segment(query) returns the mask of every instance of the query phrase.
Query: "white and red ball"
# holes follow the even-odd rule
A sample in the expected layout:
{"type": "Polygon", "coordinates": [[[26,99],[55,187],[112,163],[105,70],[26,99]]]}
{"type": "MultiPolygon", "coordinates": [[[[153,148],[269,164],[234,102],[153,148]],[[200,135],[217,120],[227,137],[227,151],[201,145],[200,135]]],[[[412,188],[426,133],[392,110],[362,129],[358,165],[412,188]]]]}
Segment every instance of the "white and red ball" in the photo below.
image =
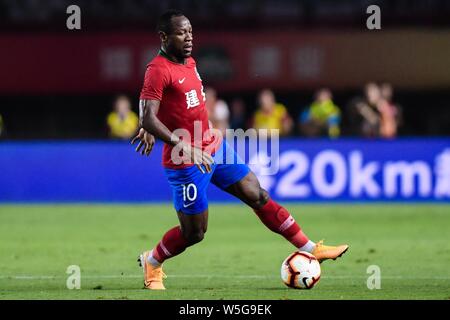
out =
{"type": "Polygon", "coordinates": [[[302,251],[298,251],[293,253],[284,260],[281,267],[281,277],[283,282],[289,287],[297,289],[310,289],[314,287],[320,279],[321,273],[320,263],[318,261],[313,255],[307,252],[302,251]]]}

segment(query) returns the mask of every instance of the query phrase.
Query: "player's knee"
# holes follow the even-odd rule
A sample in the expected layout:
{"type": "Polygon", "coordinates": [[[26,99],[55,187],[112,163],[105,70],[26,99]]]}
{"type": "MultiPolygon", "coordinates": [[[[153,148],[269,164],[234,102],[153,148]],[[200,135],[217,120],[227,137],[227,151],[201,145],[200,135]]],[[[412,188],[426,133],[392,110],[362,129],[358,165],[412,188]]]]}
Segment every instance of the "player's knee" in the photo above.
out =
{"type": "Polygon", "coordinates": [[[202,230],[197,230],[199,231],[190,232],[189,234],[185,235],[185,237],[189,245],[192,245],[201,242],[204,238],[204,231],[202,230]]]}
{"type": "Polygon", "coordinates": [[[255,188],[251,188],[247,190],[246,191],[246,200],[253,208],[258,207],[266,203],[268,199],[268,195],[266,191],[260,187],[259,186],[255,188]]]}
{"type": "Polygon", "coordinates": [[[269,201],[270,197],[267,191],[261,188],[259,188],[257,196],[255,196],[255,200],[252,207],[255,209],[258,209],[262,207],[269,201]]]}

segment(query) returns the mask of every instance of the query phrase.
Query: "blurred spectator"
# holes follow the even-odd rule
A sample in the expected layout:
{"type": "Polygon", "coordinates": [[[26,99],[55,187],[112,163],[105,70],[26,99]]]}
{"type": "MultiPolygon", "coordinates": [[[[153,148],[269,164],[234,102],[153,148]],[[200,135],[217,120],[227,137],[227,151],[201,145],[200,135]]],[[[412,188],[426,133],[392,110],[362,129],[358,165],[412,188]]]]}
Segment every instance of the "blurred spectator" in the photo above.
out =
{"type": "Polygon", "coordinates": [[[365,95],[364,98],[359,97],[355,98],[350,102],[349,109],[349,120],[352,134],[368,137],[375,137],[379,136],[380,128],[380,114],[378,108],[378,104],[381,98],[381,94],[380,89],[377,84],[371,82],[366,84],[364,90],[365,95]]]}
{"type": "Polygon", "coordinates": [[[138,128],[139,121],[138,117],[131,109],[131,102],[129,98],[124,95],[120,95],[115,99],[114,106],[114,111],[109,114],[107,118],[107,123],[110,132],[110,136],[114,138],[127,139],[131,138],[136,132],[138,128]]]}
{"type": "Polygon", "coordinates": [[[393,138],[397,136],[398,128],[402,121],[401,112],[400,108],[392,102],[393,94],[393,88],[391,84],[387,83],[383,83],[380,87],[381,98],[377,106],[380,114],[380,136],[386,138],[393,138]]]}
{"type": "Polygon", "coordinates": [[[231,117],[230,124],[232,129],[245,129],[246,127],[246,116],[245,111],[246,107],[244,101],[239,98],[235,98],[231,103],[231,117]]]}
{"type": "Polygon", "coordinates": [[[315,95],[315,101],[304,111],[300,114],[299,121],[300,132],[309,137],[328,136],[332,139],[340,136],[340,130],[339,126],[341,118],[341,114],[340,109],[336,106],[332,100],[332,94],[330,90],[325,88],[317,91],[315,95]]]}
{"type": "Polygon", "coordinates": [[[284,136],[289,134],[292,129],[293,123],[292,119],[288,113],[286,107],[282,104],[276,102],[274,94],[271,90],[265,89],[260,92],[259,97],[259,109],[255,113],[253,119],[253,127],[256,129],[276,129],[280,130],[280,136],[284,136]]]}
{"type": "Polygon", "coordinates": [[[230,114],[228,106],[225,101],[218,99],[216,90],[210,87],[205,89],[206,101],[206,107],[208,110],[209,119],[212,123],[213,127],[221,131],[224,136],[225,136],[226,131],[229,127],[229,118],[230,114]]]}

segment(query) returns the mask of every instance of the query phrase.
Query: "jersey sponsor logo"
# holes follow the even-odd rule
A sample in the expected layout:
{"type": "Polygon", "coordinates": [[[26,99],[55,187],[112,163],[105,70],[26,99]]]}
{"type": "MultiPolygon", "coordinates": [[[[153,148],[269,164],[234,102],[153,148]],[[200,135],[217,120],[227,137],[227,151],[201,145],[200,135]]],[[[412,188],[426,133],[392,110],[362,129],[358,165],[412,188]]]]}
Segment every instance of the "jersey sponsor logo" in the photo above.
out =
{"type": "Polygon", "coordinates": [[[179,84],[183,84],[186,78],[185,77],[183,78],[178,80],[179,84]]]}
{"type": "Polygon", "coordinates": [[[196,107],[200,105],[200,101],[198,97],[197,93],[198,92],[194,89],[185,93],[186,98],[187,108],[188,109],[196,107]]]}

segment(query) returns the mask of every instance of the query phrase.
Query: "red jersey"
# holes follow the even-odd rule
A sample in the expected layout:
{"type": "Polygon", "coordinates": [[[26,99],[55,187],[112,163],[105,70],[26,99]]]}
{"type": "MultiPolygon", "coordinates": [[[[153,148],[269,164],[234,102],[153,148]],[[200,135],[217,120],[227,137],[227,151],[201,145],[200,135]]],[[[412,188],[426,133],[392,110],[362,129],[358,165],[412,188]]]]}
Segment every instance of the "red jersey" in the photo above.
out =
{"type": "MultiPolygon", "coordinates": [[[[172,61],[167,58],[160,52],[147,66],[143,87],[140,96],[140,100],[160,100],[160,106],[157,117],[172,133],[177,129],[183,129],[188,132],[191,138],[191,144],[196,145],[200,146],[210,154],[216,152],[221,140],[216,136],[209,136],[205,133],[210,129],[208,117],[208,112],[205,106],[205,95],[203,89],[202,81],[196,67],[196,61],[191,57],[187,58],[184,64],[177,63],[172,61]],[[201,127],[201,141],[198,141],[198,137],[194,137],[194,122],[197,122],[197,135],[199,135],[201,127]],[[194,144],[194,138],[196,139],[196,144],[194,144]]],[[[190,166],[193,164],[176,164],[172,161],[171,156],[173,146],[164,143],[162,162],[164,167],[172,168],[176,169],[190,166]]],[[[179,137],[184,138],[182,135],[176,133],[179,137]]]]}

